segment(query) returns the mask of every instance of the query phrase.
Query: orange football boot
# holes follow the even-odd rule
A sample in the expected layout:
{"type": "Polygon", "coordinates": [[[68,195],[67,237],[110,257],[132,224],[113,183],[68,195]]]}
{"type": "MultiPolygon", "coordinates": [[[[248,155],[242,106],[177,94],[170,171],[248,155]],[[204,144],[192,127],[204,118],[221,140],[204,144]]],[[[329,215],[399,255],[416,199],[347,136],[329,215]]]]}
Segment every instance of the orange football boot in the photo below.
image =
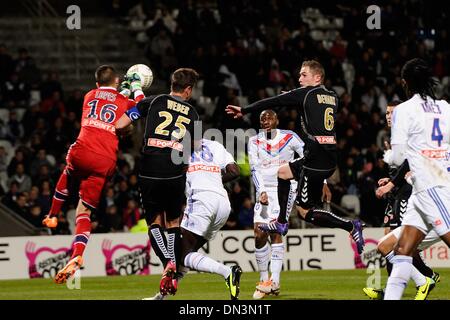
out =
{"type": "Polygon", "coordinates": [[[65,267],[58,272],[54,279],[54,282],[58,284],[62,284],[66,283],[67,279],[68,279],[74,275],[76,271],[80,269],[83,263],[83,259],[82,256],[76,256],[76,257],[70,260],[65,267]]]}

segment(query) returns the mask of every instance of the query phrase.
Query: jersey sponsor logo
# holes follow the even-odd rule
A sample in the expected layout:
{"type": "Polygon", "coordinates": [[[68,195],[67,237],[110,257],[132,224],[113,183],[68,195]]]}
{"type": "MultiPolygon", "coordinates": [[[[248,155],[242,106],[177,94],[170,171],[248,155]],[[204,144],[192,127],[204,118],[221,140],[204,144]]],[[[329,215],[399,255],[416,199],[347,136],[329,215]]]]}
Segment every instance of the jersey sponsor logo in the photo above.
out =
{"type": "Polygon", "coordinates": [[[183,149],[183,145],[180,143],[176,141],[170,141],[153,138],[149,138],[147,141],[147,146],[161,148],[170,148],[174,149],[178,151],[182,151],[183,149]]]}
{"type": "Polygon", "coordinates": [[[272,160],[268,159],[261,159],[260,164],[261,168],[278,167],[279,167],[284,164],[288,162],[287,160],[275,159],[272,160]]]}
{"type": "Polygon", "coordinates": [[[447,150],[439,150],[433,149],[435,150],[421,150],[421,154],[426,157],[428,158],[435,159],[442,159],[447,157],[447,150]]]}
{"type": "Polygon", "coordinates": [[[196,164],[194,165],[190,165],[188,169],[188,173],[190,173],[198,171],[204,171],[216,173],[221,173],[220,167],[219,166],[215,166],[200,164],[196,164]]]}
{"type": "Polygon", "coordinates": [[[334,136],[314,136],[320,145],[321,144],[336,144],[336,141],[334,136]]]}
{"type": "Polygon", "coordinates": [[[104,121],[94,119],[92,118],[86,118],[82,120],[82,127],[92,127],[100,129],[113,133],[115,133],[115,126],[111,124],[103,122],[104,121]]]}

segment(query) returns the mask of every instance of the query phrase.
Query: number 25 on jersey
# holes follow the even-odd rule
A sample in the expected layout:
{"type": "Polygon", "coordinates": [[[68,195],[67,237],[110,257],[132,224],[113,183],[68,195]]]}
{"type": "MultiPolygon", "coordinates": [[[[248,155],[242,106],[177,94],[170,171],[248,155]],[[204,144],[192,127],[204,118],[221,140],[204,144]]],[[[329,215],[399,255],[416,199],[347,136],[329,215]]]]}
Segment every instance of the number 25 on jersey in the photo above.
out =
{"type": "MultiPolygon", "coordinates": [[[[164,117],[166,119],[156,127],[155,132],[156,133],[160,135],[168,136],[170,133],[170,131],[166,129],[173,121],[173,117],[172,114],[166,111],[161,111],[158,113],[160,117],[164,117]]],[[[176,118],[175,124],[174,125],[180,130],[174,131],[172,132],[172,136],[176,138],[177,139],[182,139],[186,133],[186,128],[184,124],[188,124],[192,121],[190,119],[180,115],[176,118]]]]}

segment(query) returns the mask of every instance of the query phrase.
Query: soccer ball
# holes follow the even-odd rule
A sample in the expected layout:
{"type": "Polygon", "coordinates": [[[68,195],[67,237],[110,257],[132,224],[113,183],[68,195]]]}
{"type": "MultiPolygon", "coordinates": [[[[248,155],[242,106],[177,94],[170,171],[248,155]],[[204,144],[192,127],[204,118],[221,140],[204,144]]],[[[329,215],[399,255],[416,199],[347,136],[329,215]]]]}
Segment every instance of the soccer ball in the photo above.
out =
{"type": "Polygon", "coordinates": [[[143,64],[137,64],[130,67],[127,72],[127,76],[131,76],[133,73],[137,73],[140,76],[142,89],[144,90],[150,87],[153,81],[153,73],[152,71],[147,65],[143,64]]]}

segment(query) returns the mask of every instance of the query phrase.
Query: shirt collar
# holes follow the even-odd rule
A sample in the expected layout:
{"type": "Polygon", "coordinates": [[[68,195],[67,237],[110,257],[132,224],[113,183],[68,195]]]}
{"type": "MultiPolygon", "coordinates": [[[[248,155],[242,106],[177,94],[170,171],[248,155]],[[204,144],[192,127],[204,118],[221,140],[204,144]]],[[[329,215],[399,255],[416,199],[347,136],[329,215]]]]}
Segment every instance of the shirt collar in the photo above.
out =
{"type": "Polygon", "coordinates": [[[107,89],[117,91],[117,89],[113,87],[103,86],[97,88],[100,89],[107,89]]]}

